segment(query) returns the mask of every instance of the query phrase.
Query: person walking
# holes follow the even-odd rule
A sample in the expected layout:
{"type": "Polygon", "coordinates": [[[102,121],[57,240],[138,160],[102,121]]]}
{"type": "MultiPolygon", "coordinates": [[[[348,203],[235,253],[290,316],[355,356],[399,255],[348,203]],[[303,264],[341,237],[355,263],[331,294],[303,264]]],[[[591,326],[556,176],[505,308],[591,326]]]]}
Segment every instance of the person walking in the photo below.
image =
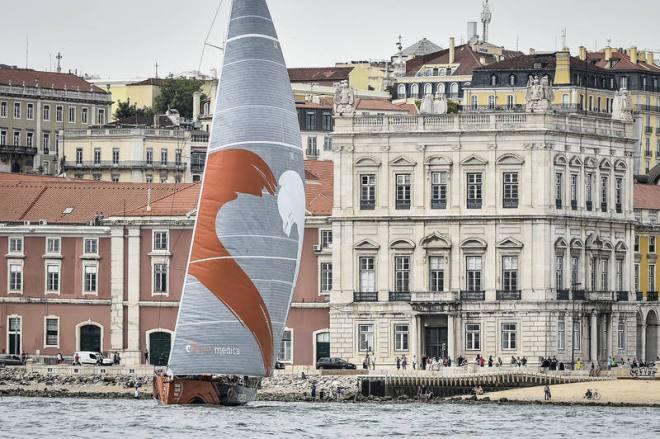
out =
{"type": "Polygon", "coordinates": [[[147,350],[145,350],[144,355],[145,364],[148,364],[149,362],[149,351],[147,350]]]}
{"type": "Polygon", "coordinates": [[[396,364],[397,370],[400,370],[401,366],[401,360],[397,355],[396,360],[396,364]]]}
{"type": "Polygon", "coordinates": [[[314,399],[316,399],[316,392],[317,388],[316,387],[316,383],[314,382],[311,387],[311,397],[314,399]]]}
{"type": "Polygon", "coordinates": [[[492,354],[490,357],[489,355],[488,363],[488,367],[493,367],[493,359],[492,354]]]}
{"type": "Polygon", "coordinates": [[[413,355],[412,364],[413,370],[416,370],[417,361],[416,356],[417,355],[413,355]]]}
{"type": "Polygon", "coordinates": [[[548,384],[546,384],[544,388],[544,400],[549,401],[547,400],[551,400],[551,393],[550,388],[548,384]]]}
{"type": "Polygon", "coordinates": [[[406,355],[404,354],[402,358],[401,365],[402,365],[402,369],[405,371],[407,368],[408,361],[406,355]]]}

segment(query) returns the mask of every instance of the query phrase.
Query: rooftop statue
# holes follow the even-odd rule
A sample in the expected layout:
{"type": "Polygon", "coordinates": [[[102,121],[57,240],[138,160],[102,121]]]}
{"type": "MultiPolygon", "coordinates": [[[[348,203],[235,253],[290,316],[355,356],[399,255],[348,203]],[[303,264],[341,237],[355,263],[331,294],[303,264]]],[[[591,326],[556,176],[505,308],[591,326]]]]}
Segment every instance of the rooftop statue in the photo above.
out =
{"type": "Polygon", "coordinates": [[[433,114],[434,112],[434,106],[433,97],[431,93],[426,93],[421,103],[420,108],[420,113],[425,114],[433,114]]]}
{"type": "Polygon", "coordinates": [[[448,106],[446,97],[445,95],[440,93],[436,93],[435,98],[433,102],[433,113],[436,114],[447,114],[448,110],[448,106]]]}
{"type": "Polygon", "coordinates": [[[554,98],[554,94],[548,78],[546,75],[540,81],[538,76],[534,76],[529,79],[527,87],[526,100],[527,101],[526,108],[526,112],[547,112],[551,110],[551,105],[554,98]]]}
{"type": "Polygon", "coordinates": [[[613,101],[612,108],[612,119],[627,122],[633,122],[632,109],[632,104],[630,95],[627,88],[623,87],[618,91],[616,93],[613,101]]]}
{"type": "Polygon", "coordinates": [[[352,115],[355,110],[355,95],[354,90],[350,88],[347,80],[344,80],[337,84],[334,99],[334,113],[340,116],[345,115],[352,115]]]}

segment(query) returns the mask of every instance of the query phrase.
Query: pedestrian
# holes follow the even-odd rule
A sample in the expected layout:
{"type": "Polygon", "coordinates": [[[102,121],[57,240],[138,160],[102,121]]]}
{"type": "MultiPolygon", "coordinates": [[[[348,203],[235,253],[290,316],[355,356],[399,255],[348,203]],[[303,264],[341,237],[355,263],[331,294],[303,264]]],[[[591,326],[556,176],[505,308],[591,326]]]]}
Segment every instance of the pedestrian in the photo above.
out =
{"type": "Polygon", "coordinates": [[[492,354],[490,357],[489,355],[488,363],[488,367],[493,367],[493,359],[492,354]]]}
{"type": "Polygon", "coordinates": [[[405,371],[407,369],[407,365],[408,361],[406,355],[404,354],[402,358],[402,363],[401,361],[402,369],[405,371]]]}
{"type": "Polygon", "coordinates": [[[140,399],[141,395],[140,394],[139,388],[136,384],[134,395],[134,399],[140,399]]]}
{"type": "Polygon", "coordinates": [[[311,397],[314,399],[316,399],[316,393],[317,387],[316,389],[316,384],[317,383],[313,382],[311,388],[311,397]]]}
{"type": "Polygon", "coordinates": [[[369,367],[370,360],[369,357],[369,353],[367,353],[363,362],[363,369],[368,369],[369,367]]]}
{"type": "Polygon", "coordinates": [[[551,393],[550,388],[548,384],[546,384],[544,388],[544,400],[550,400],[551,398],[551,393]]]}
{"type": "Polygon", "coordinates": [[[375,370],[376,365],[375,358],[375,354],[372,354],[370,357],[371,364],[372,368],[372,370],[375,370]]]}
{"type": "Polygon", "coordinates": [[[24,350],[21,355],[21,360],[23,365],[24,364],[25,366],[27,359],[27,354],[24,350]]]}
{"type": "Polygon", "coordinates": [[[484,367],[485,365],[485,358],[482,356],[481,355],[479,362],[480,360],[480,367],[484,367]]]}
{"type": "Polygon", "coordinates": [[[417,362],[416,355],[413,355],[412,364],[413,370],[416,370],[416,366],[417,362]]]}
{"type": "Polygon", "coordinates": [[[401,360],[397,355],[396,360],[396,364],[397,370],[400,370],[401,366],[401,360]]]}
{"type": "Polygon", "coordinates": [[[63,363],[63,356],[61,352],[58,352],[57,357],[57,363],[58,365],[63,363]]]}
{"type": "Polygon", "coordinates": [[[78,353],[75,353],[74,358],[73,365],[80,365],[80,357],[78,353]]]}
{"type": "Polygon", "coordinates": [[[149,351],[147,350],[145,350],[144,355],[145,364],[148,364],[149,362],[149,351]]]}

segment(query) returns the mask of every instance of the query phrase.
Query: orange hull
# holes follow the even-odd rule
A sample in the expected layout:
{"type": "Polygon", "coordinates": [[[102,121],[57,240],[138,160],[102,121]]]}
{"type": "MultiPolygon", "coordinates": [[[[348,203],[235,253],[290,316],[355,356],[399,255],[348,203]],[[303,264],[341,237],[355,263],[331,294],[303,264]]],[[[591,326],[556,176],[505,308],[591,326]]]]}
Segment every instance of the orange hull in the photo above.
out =
{"type": "Polygon", "coordinates": [[[233,377],[170,377],[163,375],[155,375],[153,383],[154,398],[166,405],[179,404],[195,404],[228,405],[232,406],[245,404],[256,399],[256,390],[259,380],[255,378],[247,378],[243,380],[233,377]]]}

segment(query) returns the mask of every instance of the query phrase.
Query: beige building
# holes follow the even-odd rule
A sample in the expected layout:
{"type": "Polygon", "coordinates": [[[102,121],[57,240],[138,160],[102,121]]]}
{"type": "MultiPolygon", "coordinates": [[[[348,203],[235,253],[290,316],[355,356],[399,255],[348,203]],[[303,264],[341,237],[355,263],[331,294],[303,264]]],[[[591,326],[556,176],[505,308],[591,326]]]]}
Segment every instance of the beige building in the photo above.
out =
{"type": "Polygon", "coordinates": [[[84,129],[92,125],[105,123],[110,113],[111,98],[110,94],[77,76],[69,73],[46,72],[0,65],[0,171],[9,172],[37,172],[49,175],[58,173],[57,160],[58,132],[67,129],[84,129]]]}

